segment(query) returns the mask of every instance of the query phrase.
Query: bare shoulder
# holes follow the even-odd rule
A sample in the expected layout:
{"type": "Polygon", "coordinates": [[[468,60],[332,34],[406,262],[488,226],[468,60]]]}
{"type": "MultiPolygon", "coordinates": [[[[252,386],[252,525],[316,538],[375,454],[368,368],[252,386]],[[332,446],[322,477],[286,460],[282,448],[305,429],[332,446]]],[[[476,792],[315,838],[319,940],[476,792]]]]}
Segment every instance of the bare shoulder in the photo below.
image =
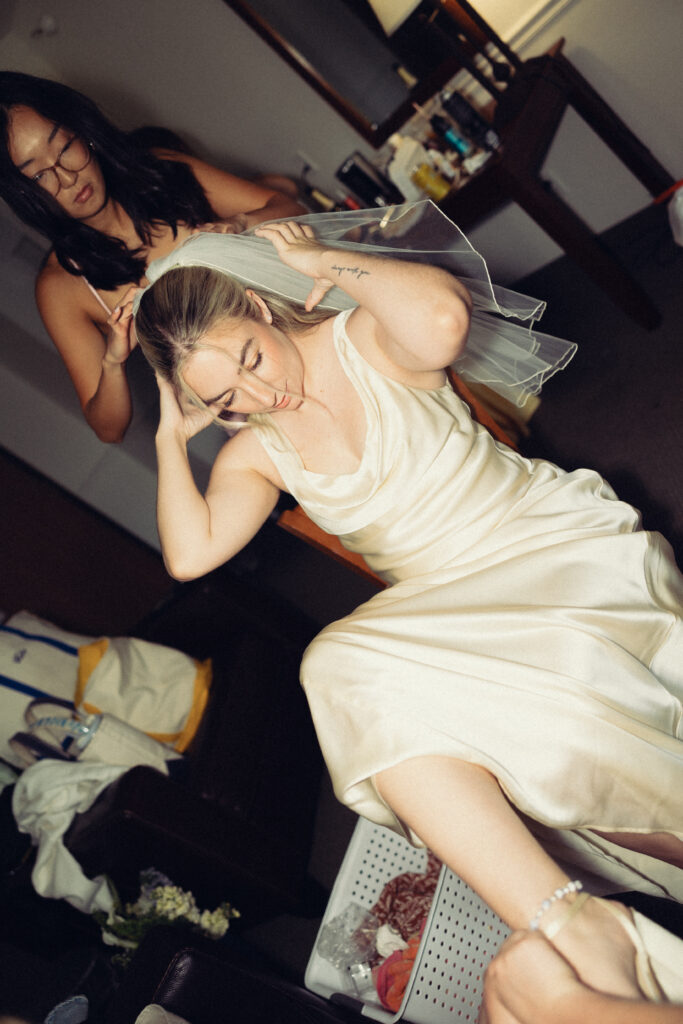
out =
{"type": "Polygon", "coordinates": [[[398,358],[392,356],[397,349],[378,320],[366,308],[358,306],[350,315],[346,322],[346,333],[352,345],[372,367],[390,379],[409,386],[428,390],[441,387],[446,381],[445,372],[440,369],[414,369],[406,365],[398,358]]]}
{"type": "Polygon", "coordinates": [[[60,281],[65,282],[67,278],[72,277],[64,269],[58,261],[54,251],[49,252],[38,273],[36,280],[36,289],[41,288],[41,289],[50,288],[60,281]]]}
{"type": "Polygon", "coordinates": [[[50,254],[37,276],[35,286],[36,299],[40,312],[44,316],[59,307],[68,306],[73,310],[81,307],[85,313],[87,306],[88,293],[80,277],[69,273],[60,265],[54,253],[50,254]]]}
{"type": "Polygon", "coordinates": [[[387,356],[380,342],[380,325],[374,316],[364,307],[358,306],[351,313],[345,322],[346,335],[353,346],[373,367],[390,376],[396,368],[392,362],[387,356]]]}
{"type": "Polygon", "coordinates": [[[279,490],[287,490],[274,464],[265,451],[256,434],[248,425],[237,431],[220,450],[214,464],[214,471],[218,474],[233,473],[237,471],[252,472],[263,478],[263,480],[279,490]]]}
{"type": "Polygon", "coordinates": [[[36,303],[47,332],[64,362],[83,407],[96,391],[101,372],[101,362],[105,351],[104,324],[104,314],[81,277],[67,273],[55,259],[48,261],[39,274],[35,286],[36,303]]]}
{"type": "Polygon", "coordinates": [[[220,217],[228,217],[262,207],[269,199],[277,194],[273,188],[266,187],[255,182],[246,180],[190,154],[164,151],[163,159],[185,163],[203,189],[215,213],[220,217]]]}
{"type": "Polygon", "coordinates": [[[191,166],[196,159],[190,152],[165,148],[156,146],[151,148],[150,152],[158,159],[163,161],[178,162],[185,163],[191,166]]]}
{"type": "MultiPolygon", "coordinates": [[[[231,182],[242,183],[243,179],[223,170],[193,154],[169,150],[161,150],[155,149],[154,153],[158,158],[168,161],[184,164],[188,166],[197,180],[203,185],[205,179],[211,179],[217,176],[231,182]]],[[[243,184],[249,184],[245,180],[243,184]]]]}

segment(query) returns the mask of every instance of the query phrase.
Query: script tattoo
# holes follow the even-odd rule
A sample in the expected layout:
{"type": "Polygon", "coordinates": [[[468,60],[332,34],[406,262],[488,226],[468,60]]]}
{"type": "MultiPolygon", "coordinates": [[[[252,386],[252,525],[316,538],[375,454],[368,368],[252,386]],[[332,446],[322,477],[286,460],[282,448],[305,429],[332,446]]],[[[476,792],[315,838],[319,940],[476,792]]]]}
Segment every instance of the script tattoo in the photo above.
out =
{"type": "Polygon", "coordinates": [[[341,278],[344,273],[348,273],[357,279],[370,274],[370,272],[357,267],[347,267],[341,266],[334,264],[331,269],[337,272],[338,276],[341,278]]]}

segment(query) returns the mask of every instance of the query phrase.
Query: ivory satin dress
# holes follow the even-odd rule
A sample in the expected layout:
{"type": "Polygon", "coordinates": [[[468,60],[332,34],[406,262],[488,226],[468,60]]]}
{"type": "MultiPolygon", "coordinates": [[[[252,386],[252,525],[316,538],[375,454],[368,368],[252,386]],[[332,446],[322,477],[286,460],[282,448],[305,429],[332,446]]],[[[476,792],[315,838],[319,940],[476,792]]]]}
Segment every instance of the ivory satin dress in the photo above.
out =
{"type": "Polygon", "coordinates": [[[448,755],[487,767],[550,852],[602,877],[611,889],[636,889],[683,900],[683,871],[611,843],[593,831],[668,831],[683,839],[683,582],[668,544],[660,535],[641,530],[638,512],[620,500],[598,473],[584,469],[567,473],[547,461],[527,459],[497,442],[475,422],[450,386],[428,391],[394,382],[366,363],[345,334],[348,309],[335,318],[334,337],[339,360],[362,400],[368,424],[364,454],[355,473],[334,476],[307,471],[273,416],[250,417],[252,426],[292,494],[318,526],[339,537],[391,585],[347,616],[325,628],[309,647],[302,665],[302,679],[321,746],[339,799],[365,817],[403,832],[401,825],[378,795],[372,777],[386,767],[420,755],[448,755]]]}

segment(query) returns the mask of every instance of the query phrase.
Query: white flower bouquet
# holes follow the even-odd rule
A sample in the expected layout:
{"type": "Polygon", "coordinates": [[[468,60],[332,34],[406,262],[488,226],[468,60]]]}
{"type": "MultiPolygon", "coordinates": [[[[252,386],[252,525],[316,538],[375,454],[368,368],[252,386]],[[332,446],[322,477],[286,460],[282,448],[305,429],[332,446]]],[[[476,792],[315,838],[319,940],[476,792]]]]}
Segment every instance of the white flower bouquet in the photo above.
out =
{"type": "Polygon", "coordinates": [[[193,894],[175,885],[164,875],[152,867],[140,872],[140,894],[135,902],[123,904],[111,881],[109,883],[114,901],[114,909],[108,914],[98,911],[93,915],[101,929],[103,943],[107,945],[119,947],[121,952],[116,959],[122,962],[128,961],[148,931],[155,927],[172,924],[189,925],[204,936],[217,940],[223,937],[228,929],[231,920],[240,916],[238,911],[228,902],[224,902],[212,911],[199,909],[193,894]]]}

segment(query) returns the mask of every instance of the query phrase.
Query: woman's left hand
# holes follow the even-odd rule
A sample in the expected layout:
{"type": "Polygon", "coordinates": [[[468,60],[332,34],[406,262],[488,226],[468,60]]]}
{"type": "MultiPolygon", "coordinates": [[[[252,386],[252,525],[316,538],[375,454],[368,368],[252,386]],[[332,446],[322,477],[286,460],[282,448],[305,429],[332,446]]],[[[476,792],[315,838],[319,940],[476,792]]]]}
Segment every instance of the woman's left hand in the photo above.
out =
{"type": "Polygon", "coordinates": [[[160,396],[160,419],[158,431],[158,436],[169,434],[174,435],[185,444],[211,423],[215,421],[210,412],[193,405],[183,397],[179,397],[170,382],[166,381],[157,373],[156,378],[160,396]]]}
{"type": "Polygon", "coordinates": [[[309,225],[303,225],[295,221],[282,221],[261,225],[254,230],[254,234],[271,241],[283,263],[291,268],[314,279],[314,283],[305,304],[307,310],[313,309],[336,283],[328,277],[320,274],[321,256],[328,251],[327,247],[316,241],[313,231],[309,225]]]}

